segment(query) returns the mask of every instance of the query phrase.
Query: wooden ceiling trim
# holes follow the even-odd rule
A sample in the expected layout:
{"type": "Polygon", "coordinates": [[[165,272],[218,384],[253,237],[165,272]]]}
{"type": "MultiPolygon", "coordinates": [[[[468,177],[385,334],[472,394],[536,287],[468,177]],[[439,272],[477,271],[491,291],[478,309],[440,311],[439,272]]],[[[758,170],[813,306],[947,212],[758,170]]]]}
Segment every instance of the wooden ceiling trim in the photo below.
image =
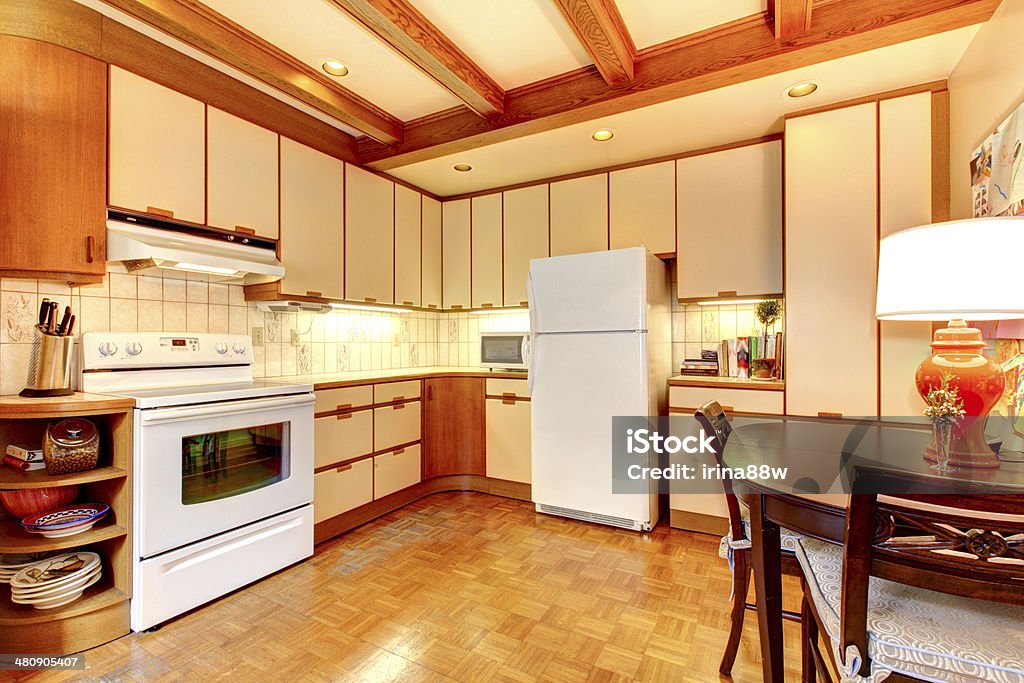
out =
{"type": "Polygon", "coordinates": [[[811,20],[813,0],[768,0],[768,16],[772,18],[773,30],[777,40],[784,40],[811,28],[811,20]]]}
{"type": "Polygon", "coordinates": [[[494,80],[424,16],[404,0],[329,0],[335,5],[350,15],[411,63],[461,100],[472,110],[483,116],[499,114],[503,112],[505,92],[494,80]]]}
{"type": "Polygon", "coordinates": [[[613,85],[630,81],[634,75],[634,64],[637,52],[632,39],[613,0],[556,0],[556,4],[590,56],[599,72],[609,85],[613,85]]]}
{"type": "Polygon", "coordinates": [[[633,82],[610,87],[593,66],[507,92],[504,114],[486,121],[463,109],[406,122],[404,142],[390,146],[359,138],[360,162],[379,170],[387,170],[670,100],[983,22],[989,19],[1001,0],[847,0],[817,6],[812,29],[782,42],[775,39],[773,31],[764,20],[735,22],[726,30],[711,28],[706,39],[695,35],[638,55],[633,82]]]}
{"type": "Polygon", "coordinates": [[[118,9],[281,91],[382,143],[393,144],[403,140],[402,122],[364,99],[339,85],[326,76],[195,0],[102,0],[107,4],[118,9]]]}

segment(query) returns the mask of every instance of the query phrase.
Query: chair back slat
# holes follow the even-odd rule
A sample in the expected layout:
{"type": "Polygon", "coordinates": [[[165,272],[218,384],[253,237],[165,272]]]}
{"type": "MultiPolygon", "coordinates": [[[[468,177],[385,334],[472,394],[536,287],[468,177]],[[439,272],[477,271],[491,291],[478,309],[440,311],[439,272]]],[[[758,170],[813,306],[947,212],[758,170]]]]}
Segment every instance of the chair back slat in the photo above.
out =
{"type": "MultiPolygon", "coordinates": [[[[705,434],[709,435],[716,462],[720,466],[724,465],[723,455],[726,444],[732,432],[732,426],[722,406],[716,401],[709,401],[695,411],[694,417],[701,427],[705,434]]],[[[746,538],[742,523],[742,517],[739,502],[734,492],[731,479],[725,476],[722,481],[729,517],[730,529],[733,539],[742,539],[746,538]]]]}

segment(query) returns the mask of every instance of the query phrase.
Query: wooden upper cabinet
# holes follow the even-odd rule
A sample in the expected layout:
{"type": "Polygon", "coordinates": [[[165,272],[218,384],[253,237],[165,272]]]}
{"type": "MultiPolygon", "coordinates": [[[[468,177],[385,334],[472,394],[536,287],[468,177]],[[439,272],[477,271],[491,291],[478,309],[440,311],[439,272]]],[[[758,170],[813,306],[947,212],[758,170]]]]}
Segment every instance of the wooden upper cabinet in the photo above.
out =
{"type": "Polygon", "coordinates": [[[485,411],[483,378],[435,378],[424,380],[423,417],[423,479],[439,476],[463,474],[484,476],[486,472],[484,447],[485,411]]]}
{"type": "Polygon", "coordinates": [[[352,301],[375,303],[394,303],[394,183],[382,177],[346,163],[345,180],[346,189],[345,218],[346,265],[346,298],[352,301]]]}
{"type": "Polygon", "coordinates": [[[0,276],[57,279],[79,282],[99,281],[105,272],[105,225],[107,65],[74,51],[24,38],[0,36],[0,227],[0,276]]]}
{"type": "Polygon", "coordinates": [[[471,212],[469,199],[442,203],[443,293],[443,308],[448,309],[462,309],[471,307],[471,212]]]}
{"type": "Polygon", "coordinates": [[[252,230],[259,236],[274,239],[279,237],[278,212],[278,134],[211,107],[207,107],[207,223],[211,226],[231,230],[239,227],[252,230]]]}
{"type": "Polygon", "coordinates": [[[421,194],[396,183],[395,188],[395,229],[394,284],[395,290],[394,299],[396,304],[411,306],[421,306],[421,194]]]}
{"type": "Polygon", "coordinates": [[[851,417],[877,415],[877,322],[874,316],[877,238],[876,103],[872,103],[792,118],[786,121],[786,243],[786,397],[788,413],[799,415],[838,413],[851,417]]]}
{"type": "Polygon", "coordinates": [[[675,162],[669,161],[610,172],[609,182],[610,248],[615,249],[645,245],[651,253],[662,255],[675,253],[675,162]]]}
{"type": "Polygon", "coordinates": [[[284,294],[342,299],[344,294],[343,283],[344,245],[343,240],[343,162],[287,138],[280,137],[281,244],[281,260],[287,272],[279,287],[284,294]]]}
{"type": "Polygon", "coordinates": [[[527,305],[527,280],[530,259],[547,257],[549,252],[548,185],[539,185],[510,191],[504,192],[504,305],[509,306],[527,305]]]}
{"type": "Polygon", "coordinates": [[[502,197],[500,193],[471,198],[471,216],[472,290],[471,305],[476,308],[498,306],[502,305],[502,197]]]}
{"type": "Polygon", "coordinates": [[[421,256],[422,278],[422,307],[440,309],[442,305],[442,275],[441,270],[442,256],[441,219],[442,211],[440,202],[429,197],[423,196],[421,204],[422,218],[422,239],[421,256]]]}
{"type": "Polygon", "coordinates": [[[608,173],[550,183],[550,255],[555,256],[608,250],[608,173]]]}
{"type": "Polygon", "coordinates": [[[205,166],[205,108],[203,103],[116,67],[110,66],[109,157],[109,205],[121,208],[164,215],[169,211],[175,219],[200,224],[206,223],[205,166]]]}
{"type": "Polygon", "coordinates": [[[781,294],[783,290],[782,257],[782,141],[773,141],[680,159],[677,163],[677,294],[679,299],[692,300],[727,296],[758,297],[781,294]]]}

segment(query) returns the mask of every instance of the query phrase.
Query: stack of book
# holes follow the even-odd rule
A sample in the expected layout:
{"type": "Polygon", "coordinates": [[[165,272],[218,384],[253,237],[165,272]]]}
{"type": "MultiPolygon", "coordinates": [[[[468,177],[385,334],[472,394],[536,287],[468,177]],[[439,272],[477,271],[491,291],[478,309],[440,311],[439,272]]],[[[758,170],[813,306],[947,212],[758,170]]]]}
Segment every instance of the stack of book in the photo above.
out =
{"type": "Polygon", "coordinates": [[[45,469],[46,465],[43,459],[42,449],[31,445],[21,444],[9,444],[6,448],[6,453],[3,459],[3,464],[8,467],[22,471],[31,471],[45,469]]]}
{"type": "Polygon", "coordinates": [[[719,352],[712,350],[702,351],[700,359],[685,359],[681,365],[680,374],[686,376],[718,376],[720,371],[719,352]]]}
{"type": "Polygon", "coordinates": [[[719,376],[728,377],[746,378],[750,377],[750,361],[756,359],[775,359],[776,377],[782,378],[784,339],[783,332],[772,334],[737,338],[722,341],[718,355],[721,360],[719,371],[719,376]]]}

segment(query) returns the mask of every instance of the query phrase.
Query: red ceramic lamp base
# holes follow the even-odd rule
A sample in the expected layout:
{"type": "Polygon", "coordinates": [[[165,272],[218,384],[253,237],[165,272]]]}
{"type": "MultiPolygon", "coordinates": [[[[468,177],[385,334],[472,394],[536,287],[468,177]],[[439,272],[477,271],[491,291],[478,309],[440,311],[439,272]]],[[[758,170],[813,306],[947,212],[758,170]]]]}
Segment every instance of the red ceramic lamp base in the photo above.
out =
{"type": "MultiPolygon", "coordinates": [[[[1005,390],[1005,378],[1001,367],[981,352],[984,346],[980,330],[969,328],[963,320],[950,321],[949,327],[935,331],[932,344],[933,354],[920,363],[916,375],[917,388],[922,397],[926,397],[930,389],[940,385],[943,375],[948,373],[953,376],[951,386],[957,388],[964,403],[966,417],[954,427],[951,440],[949,464],[956,467],[998,468],[1000,463],[994,451],[988,446],[985,436],[987,417],[1005,390]]],[[[934,442],[926,451],[925,459],[937,460],[934,442]]]]}

